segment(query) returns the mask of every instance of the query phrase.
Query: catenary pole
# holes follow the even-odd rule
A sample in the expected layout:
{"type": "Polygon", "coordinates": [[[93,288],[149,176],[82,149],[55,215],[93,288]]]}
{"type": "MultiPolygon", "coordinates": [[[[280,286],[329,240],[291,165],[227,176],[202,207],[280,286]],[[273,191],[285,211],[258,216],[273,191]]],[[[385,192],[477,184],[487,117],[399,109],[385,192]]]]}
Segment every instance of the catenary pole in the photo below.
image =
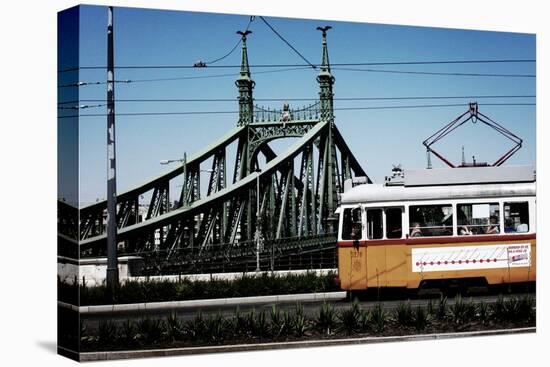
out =
{"type": "Polygon", "coordinates": [[[113,22],[113,7],[108,7],[107,50],[107,221],[106,225],[107,237],[107,272],[106,276],[107,284],[113,295],[119,281],[118,263],[117,254],[117,247],[116,194],[116,156],[115,133],[114,73],[114,45],[113,22]]]}

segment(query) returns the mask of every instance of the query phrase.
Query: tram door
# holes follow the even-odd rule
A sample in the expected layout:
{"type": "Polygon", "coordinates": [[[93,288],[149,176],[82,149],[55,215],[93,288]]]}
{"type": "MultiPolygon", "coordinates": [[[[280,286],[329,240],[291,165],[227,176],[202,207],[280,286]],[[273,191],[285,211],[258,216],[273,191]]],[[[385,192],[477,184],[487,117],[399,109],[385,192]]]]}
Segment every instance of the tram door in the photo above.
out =
{"type": "Polygon", "coordinates": [[[366,288],[385,286],[385,246],[376,245],[372,244],[373,241],[382,240],[384,237],[384,212],[383,208],[367,208],[366,211],[367,235],[366,247],[365,247],[367,254],[367,261],[365,265],[366,288]]]}
{"type": "Polygon", "coordinates": [[[366,249],[367,260],[365,267],[367,281],[366,288],[373,287],[401,286],[406,276],[406,246],[394,241],[403,238],[403,217],[404,208],[400,206],[393,207],[375,208],[367,208],[366,212],[367,234],[366,249]]]}
{"type": "Polygon", "coordinates": [[[357,207],[344,210],[344,223],[349,223],[349,229],[345,227],[342,234],[342,238],[352,240],[353,246],[347,250],[350,258],[346,257],[346,262],[341,269],[348,269],[350,273],[340,275],[345,277],[349,277],[349,285],[351,289],[364,289],[366,286],[366,257],[367,253],[366,248],[364,245],[365,231],[363,212],[360,207],[357,207]]]}

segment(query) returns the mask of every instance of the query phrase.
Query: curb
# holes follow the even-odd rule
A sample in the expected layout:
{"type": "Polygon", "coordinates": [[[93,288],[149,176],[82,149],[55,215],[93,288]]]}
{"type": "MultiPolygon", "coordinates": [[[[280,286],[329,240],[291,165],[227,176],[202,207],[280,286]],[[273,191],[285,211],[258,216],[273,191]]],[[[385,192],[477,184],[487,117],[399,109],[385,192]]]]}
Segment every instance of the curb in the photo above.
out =
{"type": "Polygon", "coordinates": [[[229,306],[269,303],[316,302],[330,300],[338,300],[346,298],[346,291],[340,291],[338,292],[308,293],[283,295],[259,296],[212,299],[203,299],[180,301],[156,302],[128,304],[99,305],[91,306],[78,306],[71,304],[58,301],[58,306],[72,310],[84,314],[98,314],[137,311],[157,311],[171,309],[180,309],[204,307],[229,306]]]}
{"type": "Polygon", "coordinates": [[[128,359],[152,357],[177,356],[197,354],[234,352],[268,350],[288,348],[318,347],[331,346],[342,346],[358,344],[366,344],[390,342],[409,341],[439,340],[466,337],[487,336],[532,333],[536,332],[536,327],[525,327],[527,328],[504,329],[480,331],[451,333],[429,334],[424,334],[404,336],[370,337],[300,341],[245,344],[218,346],[190,347],[127,351],[84,352],[79,354],[78,359],[81,362],[86,362],[106,360],[128,359]]]}

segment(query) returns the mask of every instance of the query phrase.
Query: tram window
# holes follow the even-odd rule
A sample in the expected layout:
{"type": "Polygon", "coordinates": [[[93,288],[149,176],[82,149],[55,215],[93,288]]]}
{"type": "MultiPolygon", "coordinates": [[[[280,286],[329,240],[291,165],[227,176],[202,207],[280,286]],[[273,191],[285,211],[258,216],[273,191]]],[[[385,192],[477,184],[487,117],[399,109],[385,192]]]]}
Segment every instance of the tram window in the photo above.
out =
{"type": "Polygon", "coordinates": [[[500,211],[498,203],[482,203],[478,204],[457,204],[457,230],[459,235],[473,235],[496,234],[500,233],[500,211]]]}
{"type": "Polygon", "coordinates": [[[344,210],[343,220],[342,237],[343,240],[353,240],[362,238],[362,233],[361,212],[360,208],[349,208],[344,210]]]}
{"type": "Polygon", "coordinates": [[[383,235],[382,209],[368,209],[367,212],[367,221],[368,235],[368,239],[382,239],[383,235]]]}
{"type": "Polygon", "coordinates": [[[421,206],[409,206],[409,220],[410,230],[409,234],[411,237],[432,236],[447,236],[453,234],[453,219],[452,221],[453,210],[451,205],[425,205],[421,206]]]}
{"type": "Polygon", "coordinates": [[[390,239],[393,238],[402,238],[402,212],[401,208],[388,208],[385,210],[386,216],[386,237],[390,239]]]}
{"type": "Polygon", "coordinates": [[[529,221],[528,202],[512,202],[508,203],[504,202],[504,227],[505,233],[523,233],[529,231],[529,221]]]}

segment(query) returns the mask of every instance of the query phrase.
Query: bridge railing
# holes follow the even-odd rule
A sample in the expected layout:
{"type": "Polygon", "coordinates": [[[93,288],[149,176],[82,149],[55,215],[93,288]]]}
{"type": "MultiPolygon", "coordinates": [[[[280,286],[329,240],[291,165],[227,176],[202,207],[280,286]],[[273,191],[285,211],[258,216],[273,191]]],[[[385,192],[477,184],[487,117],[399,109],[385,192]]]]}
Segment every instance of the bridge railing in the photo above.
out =
{"type": "Polygon", "coordinates": [[[320,102],[316,102],[300,108],[278,109],[255,105],[254,104],[253,118],[253,122],[259,123],[272,122],[309,121],[319,120],[320,114],[320,102]]]}

